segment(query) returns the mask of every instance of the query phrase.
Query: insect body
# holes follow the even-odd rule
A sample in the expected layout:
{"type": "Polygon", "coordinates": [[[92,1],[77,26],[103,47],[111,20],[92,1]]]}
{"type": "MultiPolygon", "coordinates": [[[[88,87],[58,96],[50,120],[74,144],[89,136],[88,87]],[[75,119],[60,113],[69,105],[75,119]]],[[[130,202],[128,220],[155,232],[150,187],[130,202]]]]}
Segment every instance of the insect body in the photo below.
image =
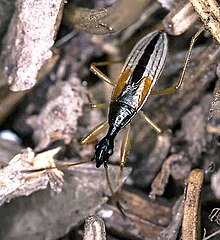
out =
{"type": "Polygon", "coordinates": [[[114,145],[114,140],[118,132],[131,122],[131,121],[140,110],[150,94],[165,65],[165,61],[168,49],[168,42],[166,33],[159,31],[154,31],[143,38],[137,43],[130,54],[127,59],[112,93],[108,116],[108,122],[109,128],[107,134],[96,146],[96,150],[93,158],[91,159],[96,161],[96,167],[99,167],[103,164],[107,166],[109,158],[113,153],[114,145]]]}
{"type": "MultiPolygon", "coordinates": [[[[114,86],[109,107],[108,120],[95,127],[86,137],[81,140],[81,144],[86,144],[94,140],[102,131],[108,127],[108,131],[106,135],[96,146],[95,154],[91,159],[96,161],[96,166],[97,168],[104,164],[105,168],[107,182],[113,198],[117,200],[115,193],[112,188],[107,168],[108,161],[114,150],[114,140],[119,131],[128,125],[122,143],[120,165],[122,171],[130,145],[130,131],[129,124],[139,111],[151,127],[161,134],[162,130],[158,127],[140,110],[148,98],[150,94],[159,95],[171,93],[177,91],[181,87],[190,57],[194,43],[205,27],[201,27],[192,39],[190,45],[182,72],[176,85],[160,90],[153,90],[154,87],[164,67],[168,49],[168,42],[166,33],[159,31],[154,31],[143,38],[137,43],[128,57],[115,86],[110,79],[101,72],[96,66],[101,66],[106,65],[106,62],[92,64],[90,69],[99,77],[103,80],[114,86]]],[[[80,162],[53,167],[41,168],[21,171],[24,173],[28,173],[46,170],[51,170],[57,168],[64,168],[76,165],[82,164],[89,161],[84,161],[80,162]]],[[[116,201],[119,209],[124,216],[123,210],[118,201],[116,201]]],[[[92,104],[93,107],[103,107],[103,104],[92,104]]]]}

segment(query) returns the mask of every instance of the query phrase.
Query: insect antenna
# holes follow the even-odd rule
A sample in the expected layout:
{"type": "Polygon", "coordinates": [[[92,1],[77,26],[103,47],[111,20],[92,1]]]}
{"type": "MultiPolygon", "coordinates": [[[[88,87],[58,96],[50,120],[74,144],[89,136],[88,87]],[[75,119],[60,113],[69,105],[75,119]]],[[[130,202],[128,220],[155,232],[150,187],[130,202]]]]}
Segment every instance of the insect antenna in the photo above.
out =
{"type": "MultiPolygon", "coordinates": [[[[84,161],[83,161],[67,164],[53,166],[40,168],[32,169],[28,169],[20,170],[21,173],[34,173],[47,170],[60,169],[64,169],[73,166],[75,166],[91,162],[91,160],[86,160],[84,161]]],[[[111,193],[112,199],[115,203],[116,206],[120,212],[124,220],[127,220],[128,218],[121,204],[116,195],[116,194],[113,189],[110,179],[108,171],[108,167],[109,166],[105,165],[105,172],[107,184],[111,193]]]]}
{"type": "Polygon", "coordinates": [[[91,162],[90,160],[84,160],[86,161],[82,161],[68,164],[60,165],[59,165],[48,167],[33,169],[22,170],[19,172],[24,173],[33,173],[41,171],[56,169],[64,169],[69,167],[83,164],[91,162]]]}

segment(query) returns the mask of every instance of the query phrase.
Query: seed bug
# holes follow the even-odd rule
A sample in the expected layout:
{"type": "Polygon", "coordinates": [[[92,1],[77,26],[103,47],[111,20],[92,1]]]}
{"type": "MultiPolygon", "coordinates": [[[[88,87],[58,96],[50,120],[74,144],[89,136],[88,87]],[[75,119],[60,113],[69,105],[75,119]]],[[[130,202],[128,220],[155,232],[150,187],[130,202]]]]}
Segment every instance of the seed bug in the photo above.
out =
{"type": "MultiPolygon", "coordinates": [[[[115,87],[114,88],[111,97],[108,114],[108,120],[95,127],[86,137],[81,140],[81,144],[86,144],[91,142],[103,131],[108,128],[107,135],[95,146],[95,153],[91,160],[95,160],[97,169],[103,164],[106,168],[110,157],[114,151],[114,140],[119,131],[128,126],[135,116],[140,113],[152,128],[159,133],[163,132],[161,128],[154,124],[141,110],[144,104],[147,100],[150,94],[159,95],[172,93],[176,91],[181,87],[194,43],[196,39],[203,30],[202,26],[192,39],[190,46],[181,75],[177,84],[162,90],[153,90],[156,83],[159,78],[164,67],[168,50],[168,43],[167,34],[162,31],[155,31],[142,38],[134,47],[127,59],[121,71],[116,84],[112,83],[113,82],[96,67],[100,66],[107,65],[107,62],[95,63],[91,65],[91,71],[103,80],[115,87]]],[[[124,167],[130,146],[130,127],[128,127],[123,139],[121,148],[120,165],[121,169],[124,167]]],[[[92,107],[103,107],[103,104],[92,104],[92,107]]]]}
{"type": "MultiPolygon", "coordinates": [[[[116,199],[116,195],[112,187],[107,168],[108,164],[109,158],[113,153],[114,149],[114,141],[117,135],[123,128],[127,127],[123,139],[121,147],[120,166],[121,174],[126,162],[126,157],[130,148],[130,123],[137,114],[140,114],[153,129],[159,133],[163,133],[162,129],[152,122],[141,110],[144,104],[147,100],[150,94],[155,95],[160,95],[172,93],[176,91],[181,87],[190,57],[193,46],[197,38],[204,29],[204,27],[201,27],[192,39],[182,72],[176,85],[160,90],[155,90],[153,89],[156,83],[159,78],[164,67],[168,50],[168,41],[167,34],[162,31],[155,31],[150,33],[141,39],[134,47],[128,57],[115,84],[104,74],[97,68],[100,66],[108,65],[108,62],[93,63],[90,68],[91,71],[100,78],[114,87],[111,98],[108,115],[108,119],[97,126],[85,137],[81,140],[81,144],[87,144],[91,142],[101,133],[105,130],[108,129],[106,136],[95,146],[95,153],[91,160],[96,162],[96,167],[98,168],[103,164],[105,168],[106,178],[113,199],[116,199]]],[[[82,164],[90,160],[61,166],[56,168],[66,168],[75,165],[82,164]]],[[[49,170],[56,167],[49,167],[48,168],[32,170],[25,170],[22,172],[32,172],[44,170],[49,170]]],[[[101,108],[106,107],[106,104],[91,104],[92,107],[97,108],[101,108]]],[[[118,201],[115,201],[123,216],[124,214],[123,209],[118,201]]]]}

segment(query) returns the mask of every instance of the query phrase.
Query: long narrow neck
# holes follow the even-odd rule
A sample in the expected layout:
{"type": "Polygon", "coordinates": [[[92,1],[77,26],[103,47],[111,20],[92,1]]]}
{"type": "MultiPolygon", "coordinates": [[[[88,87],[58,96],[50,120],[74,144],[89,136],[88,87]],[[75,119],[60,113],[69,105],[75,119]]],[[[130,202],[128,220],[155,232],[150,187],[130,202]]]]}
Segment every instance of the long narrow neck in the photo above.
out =
{"type": "Polygon", "coordinates": [[[108,132],[106,136],[107,137],[111,139],[114,139],[116,136],[119,130],[115,127],[110,125],[109,128],[108,132]]]}

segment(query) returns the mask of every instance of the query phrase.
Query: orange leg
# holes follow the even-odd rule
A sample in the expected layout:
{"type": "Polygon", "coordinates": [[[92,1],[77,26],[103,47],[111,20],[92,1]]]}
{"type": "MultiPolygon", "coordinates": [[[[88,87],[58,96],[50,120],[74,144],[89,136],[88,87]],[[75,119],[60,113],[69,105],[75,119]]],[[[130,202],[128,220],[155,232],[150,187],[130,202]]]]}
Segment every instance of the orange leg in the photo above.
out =
{"type": "Polygon", "coordinates": [[[71,163],[67,164],[59,165],[48,167],[41,168],[31,169],[26,169],[19,171],[22,173],[33,173],[47,170],[60,169],[65,169],[72,166],[75,166],[91,162],[91,160],[86,160],[84,161],[71,163]]]}
{"type": "Polygon", "coordinates": [[[96,108],[105,109],[109,107],[109,104],[105,103],[96,103],[98,104],[94,103],[96,104],[92,103],[89,93],[88,95],[87,93],[87,97],[91,108],[96,108]]]}
{"type": "Polygon", "coordinates": [[[106,66],[107,65],[120,63],[122,61],[105,61],[107,62],[92,63],[90,67],[90,70],[97,76],[102,80],[114,87],[115,87],[115,83],[113,83],[113,81],[108,77],[100,70],[96,67],[106,66]]]}
{"type": "Polygon", "coordinates": [[[130,150],[130,124],[129,124],[126,129],[125,132],[122,142],[121,147],[120,161],[120,165],[121,169],[125,166],[126,162],[126,160],[128,153],[130,150]]]}
{"type": "Polygon", "coordinates": [[[81,140],[81,144],[87,144],[95,140],[98,135],[107,130],[108,126],[108,124],[107,120],[103,122],[97,126],[85,137],[81,140]]]}
{"type": "Polygon", "coordinates": [[[91,103],[90,106],[93,108],[105,109],[109,107],[109,104],[105,103],[96,103],[98,104],[94,103],[96,104],[91,103]]]}
{"type": "MultiPolygon", "coordinates": [[[[126,220],[128,218],[122,206],[121,205],[119,199],[118,201],[118,197],[113,189],[110,179],[108,171],[108,167],[106,164],[105,168],[105,172],[107,184],[111,193],[111,196],[114,203],[115,201],[116,206],[122,215],[123,219],[126,220]]],[[[121,174],[120,176],[122,180],[122,170],[121,171],[120,170],[121,174]]]]}
{"type": "Polygon", "coordinates": [[[163,130],[151,121],[146,115],[143,111],[140,111],[140,114],[145,120],[157,133],[162,134],[163,132],[163,130]]]}
{"type": "MultiPolygon", "coordinates": [[[[120,163],[120,171],[118,180],[118,184],[121,185],[122,185],[123,173],[123,169],[126,163],[126,159],[129,151],[130,151],[130,145],[131,147],[130,140],[130,124],[129,124],[126,129],[124,134],[121,146],[120,163]]],[[[120,211],[122,214],[122,216],[125,216],[125,214],[123,210],[123,208],[119,207],[120,211]]]]}

